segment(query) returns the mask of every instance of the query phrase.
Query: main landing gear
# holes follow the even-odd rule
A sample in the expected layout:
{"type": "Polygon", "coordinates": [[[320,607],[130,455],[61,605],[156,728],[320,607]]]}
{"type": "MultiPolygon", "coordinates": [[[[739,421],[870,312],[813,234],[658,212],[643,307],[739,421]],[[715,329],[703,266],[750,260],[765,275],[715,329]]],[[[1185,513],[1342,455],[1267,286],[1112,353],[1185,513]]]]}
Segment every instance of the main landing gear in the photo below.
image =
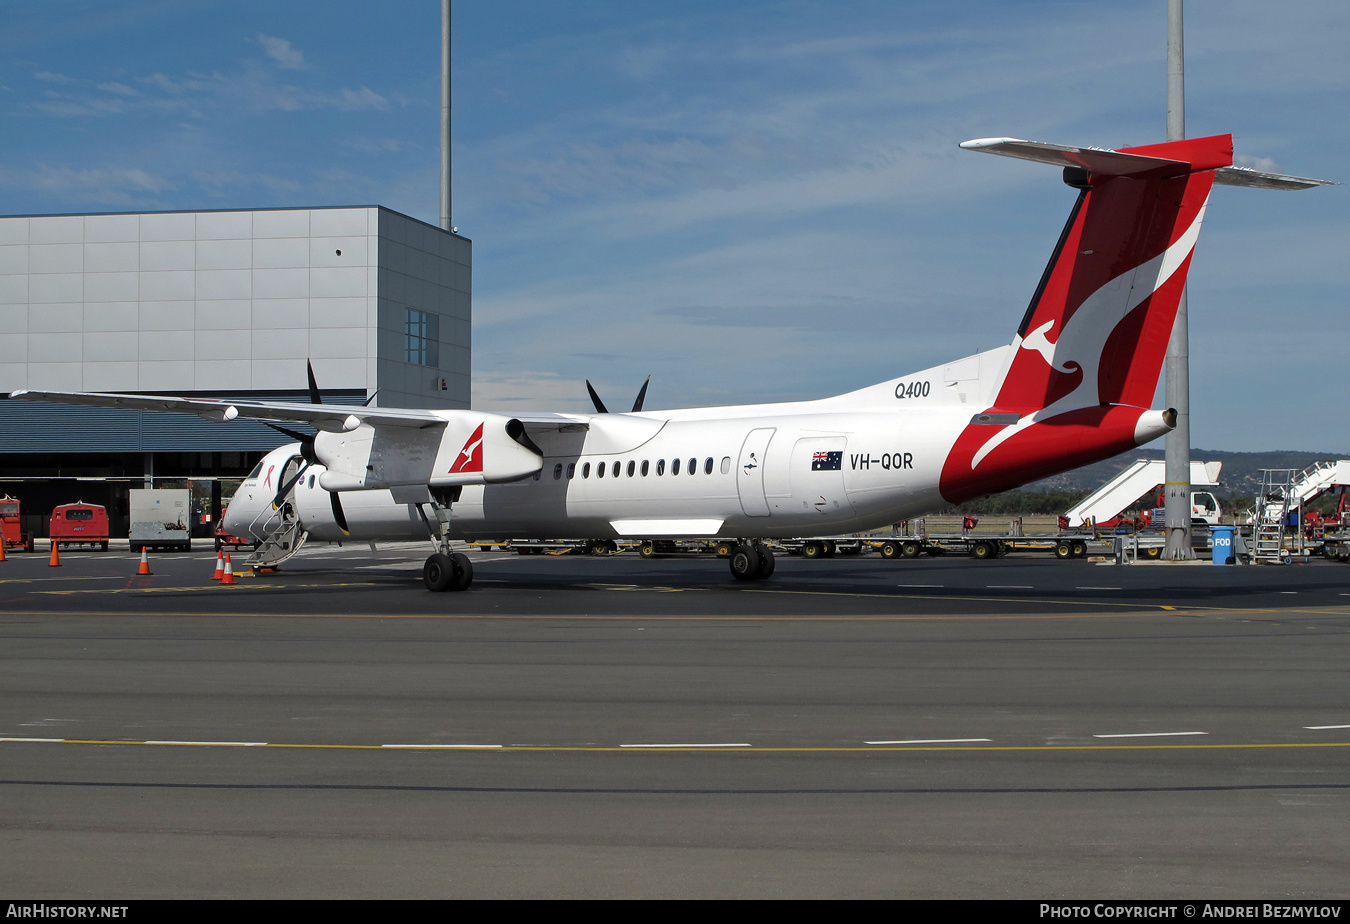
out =
{"type": "Polygon", "coordinates": [[[437,522],[434,527],[420,503],[417,509],[437,550],[424,562],[423,581],[428,590],[433,592],[460,591],[467,590],[473,580],[474,569],[468,557],[463,552],[451,552],[448,526],[450,507],[459,497],[459,487],[448,491],[430,489],[431,506],[437,522]]]}
{"type": "Polygon", "coordinates": [[[763,580],[772,575],[775,569],[775,558],[771,551],[761,546],[749,544],[738,544],[730,551],[729,564],[732,575],[739,580],[763,580]]]}
{"type": "Polygon", "coordinates": [[[450,590],[461,591],[469,587],[473,579],[473,565],[465,554],[458,552],[448,554],[438,552],[431,555],[424,564],[423,581],[427,588],[434,592],[442,592],[450,590]]]}

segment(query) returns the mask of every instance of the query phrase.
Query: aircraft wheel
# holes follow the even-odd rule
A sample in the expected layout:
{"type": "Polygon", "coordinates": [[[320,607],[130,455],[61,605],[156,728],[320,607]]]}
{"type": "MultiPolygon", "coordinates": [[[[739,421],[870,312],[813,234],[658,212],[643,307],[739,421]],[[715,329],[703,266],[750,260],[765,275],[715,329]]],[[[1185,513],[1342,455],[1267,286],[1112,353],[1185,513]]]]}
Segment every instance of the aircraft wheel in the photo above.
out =
{"type": "Polygon", "coordinates": [[[922,550],[921,543],[914,541],[907,541],[901,545],[901,554],[906,558],[917,558],[920,554],[922,550]]]}
{"type": "Polygon", "coordinates": [[[835,542],[831,540],[827,540],[824,544],[823,551],[825,557],[831,557],[836,553],[837,547],[835,542]]]}
{"type": "Polygon", "coordinates": [[[981,541],[973,544],[970,551],[970,555],[974,558],[983,560],[993,558],[996,550],[994,546],[990,543],[981,541]]]}
{"type": "Polygon", "coordinates": [[[1074,550],[1073,544],[1067,541],[1060,541],[1054,549],[1056,558],[1063,560],[1067,560],[1073,556],[1074,550]]]}
{"type": "Polygon", "coordinates": [[[731,573],[737,580],[754,580],[762,567],[761,560],[761,553],[751,545],[737,545],[732,551],[729,561],[731,573]]]}
{"type": "Polygon", "coordinates": [[[756,550],[760,557],[760,566],[755,575],[755,580],[763,580],[768,578],[774,573],[776,566],[776,558],[772,551],[763,547],[757,547],[756,550]]]}
{"type": "Polygon", "coordinates": [[[894,559],[900,556],[902,548],[898,543],[888,541],[881,543],[880,550],[881,556],[885,559],[894,559]]]}
{"type": "Polygon", "coordinates": [[[818,558],[823,556],[824,552],[824,547],[821,543],[812,541],[803,544],[801,551],[801,555],[806,558],[818,558]]]}
{"type": "Polygon", "coordinates": [[[733,548],[733,545],[729,542],[717,542],[715,546],[716,555],[720,558],[726,558],[730,556],[733,548]]]}
{"type": "Polygon", "coordinates": [[[461,552],[457,552],[449,556],[453,569],[453,574],[449,588],[457,591],[465,590],[472,584],[474,572],[472,564],[467,555],[461,552]]]}
{"type": "Polygon", "coordinates": [[[1074,557],[1085,557],[1087,553],[1087,549],[1086,542],[1079,540],[1073,542],[1073,553],[1074,557]]]}
{"type": "Polygon", "coordinates": [[[655,546],[653,542],[649,541],[644,541],[640,546],[640,556],[647,559],[654,558],[656,554],[655,546]]]}
{"type": "Polygon", "coordinates": [[[1162,549],[1158,547],[1149,547],[1144,552],[1146,558],[1153,559],[1159,559],[1162,555],[1162,549]]]}
{"type": "Polygon", "coordinates": [[[423,581],[428,590],[435,592],[443,592],[449,589],[455,577],[455,568],[452,559],[448,556],[439,552],[431,555],[425,562],[423,572],[423,581]]]}

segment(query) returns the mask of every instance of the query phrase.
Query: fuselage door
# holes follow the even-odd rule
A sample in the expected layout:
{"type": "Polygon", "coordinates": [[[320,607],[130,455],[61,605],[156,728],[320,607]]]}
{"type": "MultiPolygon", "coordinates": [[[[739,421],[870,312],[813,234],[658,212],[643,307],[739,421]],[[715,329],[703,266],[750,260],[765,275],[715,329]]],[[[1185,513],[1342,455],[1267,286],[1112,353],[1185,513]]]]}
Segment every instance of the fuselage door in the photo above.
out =
{"type": "Polygon", "coordinates": [[[770,509],[765,496],[764,483],[764,466],[770,441],[776,428],[761,428],[750,431],[742,446],[737,471],[737,485],[741,505],[745,515],[753,517],[765,517],[770,515],[770,509]]]}

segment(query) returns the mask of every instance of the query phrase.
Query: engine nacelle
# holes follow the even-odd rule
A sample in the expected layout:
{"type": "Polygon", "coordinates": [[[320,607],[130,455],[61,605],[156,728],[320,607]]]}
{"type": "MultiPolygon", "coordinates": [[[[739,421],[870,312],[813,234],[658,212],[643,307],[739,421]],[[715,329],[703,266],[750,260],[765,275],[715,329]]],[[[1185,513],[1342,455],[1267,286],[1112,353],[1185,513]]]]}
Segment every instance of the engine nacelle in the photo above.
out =
{"type": "Polygon", "coordinates": [[[347,433],[321,432],[315,438],[315,455],[329,469],[319,477],[321,486],[330,491],[372,490],[405,485],[453,486],[513,482],[533,475],[542,469],[542,453],[531,442],[519,420],[501,415],[467,411],[438,412],[446,421],[445,425],[419,428],[385,425],[374,427],[364,423],[347,433]]]}

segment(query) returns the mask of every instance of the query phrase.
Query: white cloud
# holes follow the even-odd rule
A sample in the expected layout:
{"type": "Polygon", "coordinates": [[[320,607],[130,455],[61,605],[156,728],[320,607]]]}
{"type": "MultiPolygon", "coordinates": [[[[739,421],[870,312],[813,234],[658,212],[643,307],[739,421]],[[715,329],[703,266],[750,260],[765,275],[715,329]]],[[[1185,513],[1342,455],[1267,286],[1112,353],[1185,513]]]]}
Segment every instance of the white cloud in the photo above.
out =
{"type": "Polygon", "coordinates": [[[287,69],[301,69],[304,65],[304,56],[299,50],[294,48],[288,40],[259,33],[257,40],[267,55],[271,59],[281,67],[287,69]]]}

